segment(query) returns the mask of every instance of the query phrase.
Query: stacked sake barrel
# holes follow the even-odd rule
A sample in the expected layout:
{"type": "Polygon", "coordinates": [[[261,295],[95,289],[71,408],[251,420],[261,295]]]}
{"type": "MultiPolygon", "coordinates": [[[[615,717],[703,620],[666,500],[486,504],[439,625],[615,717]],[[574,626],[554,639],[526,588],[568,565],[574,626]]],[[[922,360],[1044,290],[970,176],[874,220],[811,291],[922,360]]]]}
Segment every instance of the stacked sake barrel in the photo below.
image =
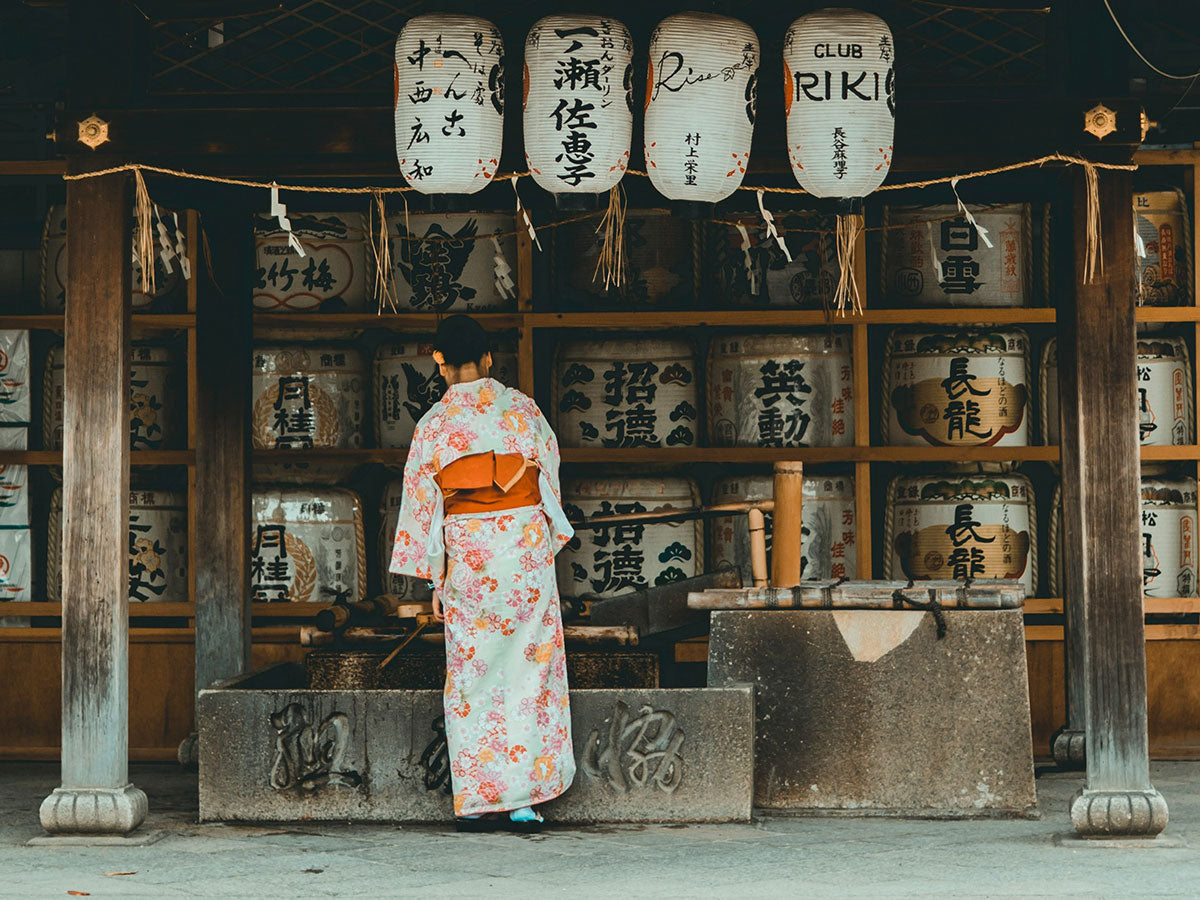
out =
{"type": "MultiPolygon", "coordinates": [[[[29,618],[3,616],[4,602],[32,600],[33,578],[32,543],[29,496],[29,469],[23,465],[0,465],[0,627],[24,627],[29,625],[29,618]]],[[[0,450],[26,450],[32,409],[31,394],[32,373],[28,330],[0,330],[0,450]]]]}
{"type": "Polygon", "coordinates": [[[1133,197],[1133,213],[1138,304],[1161,306],[1189,305],[1192,301],[1193,245],[1187,199],[1181,190],[1176,189],[1136,193],[1133,197]]]}
{"type": "Polygon", "coordinates": [[[382,494],[379,513],[381,522],[377,550],[383,593],[393,594],[409,602],[424,602],[430,600],[432,591],[425,580],[394,574],[389,571],[400,509],[403,499],[403,478],[395,478],[387,482],[382,494]]]}
{"type": "Polygon", "coordinates": [[[512,215],[482,212],[437,214],[423,213],[390,217],[386,222],[392,243],[393,279],[399,311],[470,313],[508,311],[516,308],[516,253],[515,220],[512,215]]]}
{"type": "Polygon", "coordinates": [[[823,309],[831,304],[839,277],[833,217],[805,211],[775,213],[778,230],[785,238],[791,257],[789,261],[775,239],[768,235],[766,224],[760,215],[735,216],[736,224],[712,223],[707,230],[708,285],[713,292],[710,305],[749,308],[823,309]]]}
{"type": "Polygon", "coordinates": [[[262,313],[361,312],[367,310],[372,290],[366,217],[357,213],[291,213],[288,217],[291,233],[304,249],[303,257],[296,249],[276,217],[256,216],[254,220],[255,260],[256,267],[253,298],[254,311],[262,313]]]}

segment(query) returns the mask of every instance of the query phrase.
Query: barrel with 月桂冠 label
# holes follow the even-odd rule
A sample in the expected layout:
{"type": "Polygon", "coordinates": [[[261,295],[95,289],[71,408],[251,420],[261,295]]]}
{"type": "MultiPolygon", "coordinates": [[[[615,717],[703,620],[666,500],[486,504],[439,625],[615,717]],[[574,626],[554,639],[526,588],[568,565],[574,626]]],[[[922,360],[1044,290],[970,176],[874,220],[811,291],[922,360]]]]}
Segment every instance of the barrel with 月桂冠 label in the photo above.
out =
{"type": "Polygon", "coordinates": [[[887,579],[1013,579],[1022,583],[1029,597],[1037,590],[1037,540],[1036,509],[1030,480],[1019,474],[967,476],[949,473],[944,476],[896,476],[890,483],[886,502],[884,572],[887,579]]]}
{"type": "Polygon", "coordinates": [[[706,390],[709,439],[713,446],[797,447],[806,446],[850,446],[854,440],[852,361],[849,336],[842,331],[808,333],[776,334],[732,334],[713,337],[709,347],[706,390]]]}
{"type": "MultiPolygon", "coordinates": [[[[801,578],[806,579],[857,578],[857,542],[854,479],[848,475],[805,474],[803,480],[801,578]]],[[[733,567],[740,570],[745,585],[752,582],[749,529],[746,513],[739,513],[734,516],[712,520],[709,530],[709,553],[710,569],[733,567]]],[[[721,478],[713,486],[713,504],[752,503],[772,500],[774,480],[770,474],[754,474],[721,478]]],[[[771,513],[765,513],[768,562],[772,546],[771,513]]]]}
{"type": "Polygon", "coordinates": [[[776,212],[777,231],[784,239],[791,257],[790,261],[776,240],[768,235],[767,228],[760,215],[735,217],[734,222],[711,223],[707,230],[708,257],[711,261],[709,289],[711,307],[820,309],[829,306],[835,293],[839,270],[836,254],[835,221],[832,217],[808,211],[776,212]]]}
{"type": "MultiPolygon", "coordinates": [[[[1194,407],[1190,355],[1186,342],[1182,338],[1149,334],[1138,337],[1136,344],[1137,356],[1138,436],[1143,446],[1178,446],[1192,443],[1194,431],[1194,407]]],[[[1057,445],[1060,441],[1060,419],[1057,339],[1051,338],[1044,347],[1040,367],[1040,408],[1042,429],[1046,444],[1057,445]]]]}
{"type": "Polygon", "coordinates": [[[252,599],[257,602],[332,602],[336,600],[358,601],[367,595],[366,551],[362,504],[358,495],[349,490],[319,487],[259,487],[252,496],[252,532],[250,542],[250,576],[252,599]]]}
{"type": "Polygon", "coordinates": [[[599,340],[571,340],[560,343],[556,351],[552,387],[553,420],[560,444],[565,447],[680,447],[696,445],[699,421],[696,354],[693,344],[685,339],[649,337],[607,337],[599,340]]]}
{"type": "Polygon", "coordinates": [[[664,210],[632,209],[626,212],[620,232],[619,283],[605,284],[603,269],[598,269],[604,247],[605,231],[594,218],[566,224],[553,230],[553,266],[557,275],[558,301],[563,309],[594,308],[632,309],[677,308],[691,305],[695,294],[693,252],[698,224],[664,210]]]}
{"type": "Polygon", "coordinates": [[[366,410],[366,372],[360,352],[350,347],[335,345],[256,346],[253,353],[252,392],[253,396],[252,423],[253,446],[257,449],[357,448],[363,445],[363,423],[366,410]]]}
{"type": "Polygon", "coordinates": [[[269,313],[307,312],[358,312],[366,310],[369,293],[368,241],[365,217],[357,213],[292,213],[288,215],[292,235],[303,249],[303,256],[280,225],[277,216],[254,216],[255,268],[253,303],[256,312],[269,313]]]}
{"type": "MultiPolygon", "coordinates": [[[[151,213],[151,226],[154,231],[154,288],[152,293],[142,282],[142,266],[140,260],[131,254],[131,306],[134,313],[182,313],[186,305],[186,283],[192,274],[186,248],[186,222],[184,213],[172,211],[154,204],[151,213]]],[[[67,210],[65,205],[55,205],[48,210],[43,229],[41,269],[41,307],[47,313],[62,314],[66,307],[69,282],[67,267],[67,210]]],[[[134,218],[131,230],[132,247],[137,248],[141,224],[134,218]]]]}
{"type": "Polygon", "coordinates": [[[1028,335],[1020,329],[994,330],[977,329],[951,332],[894,330],[888,337],[883,366],[881,401],[883,442],[890,445],[972,447],[1029,445],[1030,404],[1028,335]]]}
{"type": "Polygon", "coordinates": [[[513,215],[473,212],[469,213],[419,213],[389,217],[387,221],[392,241],[393,277],[399,311],[436,312],[504,311],[516,309],[516,225],[513,215]]]}
{"type": "Polygon", "coordinates": [[[1181,190],[1134,192],[1133,207],[1136,274],[1138,299],[1139,304],[1169,306],[1190,304],[1192,293],[1193,247],[1187,199],[1181,190]]]}
{"type": "MultiPolygon", "coordinates": [[[[157,450],[178,447],[184,443],[185,417],[184,389],[185,375],[178,351],[168,346],[136,344],[131,348],[130,379],[130,449],[135,450],[157,450]]],[[[47,449],[61,450],[63,446],[65,369],[64,364],[64,348],[60,345],[51,348],[47,353],[43,385],[43,442],[47,449]]]]}
{"type": "Polygon", "coordinates": [[[378,555],[383,593],[394,595],[407,602],[428,602],[432,593],[426,580],[395,574],[389,571],[400,509],[403,497],[403,478],[395,478],[386,483],[381,499],[380,512],[380,531],[378,537],[378,555]]]}
{"type": "MultiPolygon", "coordinates": [[[[376,436],[382,448],[404,448],[410,446],[418,421],[444,394],[446,386],[432,357],[433,350],[432,337],[398,338],[377,347],[374,363],[374,405],[376,436]]],[[[508,387],[518,387],[518,362],[516,353],[509,345],[501,345],[492,354],[492,366],[488,375],[508,387]]]]}
{"type": "MultiPolygon", "coordinates": [[[[703,525],[699,520],[678,523],[620,524],[591,528],[577,526],[575,538],[555,557],[561,594],[571,597],[589,596],[610,597],[700,575],[705,571],[703,525]]],[[[683,510],[699,507],[699,490],[690,478],[667,476],[663,477],[605,477],[566,479],[563,483],[563,506],[570,520],[596,516],[646,513],[668,509],[683,510]]]]}
{"type": "MultiPolygon", "coordinates": [[[[188,563],[188,519],[185,494],[178,491],[131,488],[129,496],[128,547],[129,602],[163,602],[186,603],[189,598],[188,563]]],[[[62,596],[62,488],[55,488],[49,503],[46,588],[48,601],[59,602],[62,596]]]]}
{"type": "Polygon", "coordinates": [[[967,204],[975,223],[963,216],[959,207],[952,205],[912,206],[884,206],[882,224],[882,291],[888,305],[1014,307],[1033,305],[1031,211],[1028,203],[967,204]]]}

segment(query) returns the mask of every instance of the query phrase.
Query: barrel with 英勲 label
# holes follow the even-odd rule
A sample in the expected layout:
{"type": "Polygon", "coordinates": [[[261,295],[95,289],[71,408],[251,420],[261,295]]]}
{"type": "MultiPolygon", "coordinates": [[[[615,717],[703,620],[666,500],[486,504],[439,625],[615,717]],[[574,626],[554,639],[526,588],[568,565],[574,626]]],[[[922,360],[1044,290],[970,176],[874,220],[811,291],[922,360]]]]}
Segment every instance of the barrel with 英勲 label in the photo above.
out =
{"type": "Polygon", "coordinates": [[[1037,590],[1036,511],[1031,483],[1021,474],[970,476],[947,474],[943,476],[897,476],[890,482],[886,504],[884,566],[886,579],[928,580],[933,579],[1010,579],[1020,581],[1029,597],[1037,590]]]}

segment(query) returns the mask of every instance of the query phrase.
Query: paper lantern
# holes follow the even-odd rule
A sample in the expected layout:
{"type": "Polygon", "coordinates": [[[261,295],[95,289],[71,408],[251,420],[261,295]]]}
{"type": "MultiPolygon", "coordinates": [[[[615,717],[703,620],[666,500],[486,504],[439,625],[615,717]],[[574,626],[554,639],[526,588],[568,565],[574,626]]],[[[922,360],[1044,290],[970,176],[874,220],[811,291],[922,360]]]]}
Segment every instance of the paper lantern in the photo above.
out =
{"type": "Polygon", "coordinates": [[[502,150],[504,95],[504,67],[503,44],[500,32],[491,22],[474,16],[434,14],[411,18],[401,31],[395,46],[394,112],[396,148],[400,169],[409,185],[421,193],[474,193],[485,187],[496,174],[502,150]]]}
{"type": "Polygon", "coordinates": [[[863,11],[833,8],[816,11],[797,19],[786,32],[783,57],[788,149],[795,177],[806,190],[819,197],[860,198],[874,191],[886,177],[891,163],[895,107],[894,84],[894,45],[890,29],[882,19],[863,11]]]}
{"type": "Polygon", "coordinates": [[[749,158],[756,112],[759,45],[754,29],[739,20],[710,14],[685,13],[668,17],[655,28],[650,41],[645,108],[645,156],[648,175],[655,188],[668,199],[714,203],[728,197],[742,184],[749,158]]]}
{"type": "Polygon", "coordinates": [[[632,40],[624,23],[597,15],[567,15],[544,17],[531,28],[526,39],[524,87],[524,139],[527,165],[537,185],[553,193],[593,194],[608,191],[620,181],[628,165],[632,127],[632,40]]]}

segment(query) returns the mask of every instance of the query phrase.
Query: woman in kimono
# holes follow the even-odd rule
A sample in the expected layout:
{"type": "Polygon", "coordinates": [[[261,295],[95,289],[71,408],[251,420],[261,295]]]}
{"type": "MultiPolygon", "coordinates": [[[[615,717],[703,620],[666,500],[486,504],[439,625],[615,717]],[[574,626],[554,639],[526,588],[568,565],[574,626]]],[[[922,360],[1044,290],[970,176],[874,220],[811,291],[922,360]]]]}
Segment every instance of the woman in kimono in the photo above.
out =
{"type": "Polygon", "coordinates": [[[404,491],[389,571],[432,581],[434,616],[445,623],[447,667],[443,706],[458,829],[483,831],[497,826],[523,831],[535,831],[543,819],[532,807],[558,796],[569,787],[575,774],[563,637],[554,556],[574,535],[561,506],[557,439],[533,399],[488,377],[491,359],[488,335],[474,319],[458,314],[441,322],[432,353],[449,388],[417,424],[404,473],[404,491]]]}

